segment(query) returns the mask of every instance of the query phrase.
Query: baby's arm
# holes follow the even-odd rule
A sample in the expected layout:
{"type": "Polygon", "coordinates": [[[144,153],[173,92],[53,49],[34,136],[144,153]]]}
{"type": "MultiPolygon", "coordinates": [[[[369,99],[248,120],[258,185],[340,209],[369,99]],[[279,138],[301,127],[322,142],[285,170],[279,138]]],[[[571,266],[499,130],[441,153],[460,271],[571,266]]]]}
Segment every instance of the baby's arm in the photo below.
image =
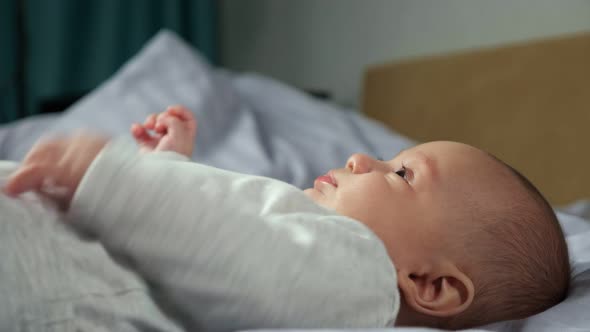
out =
{"type": "Polygon", "coordinates": [[[108,250],[127,258],[142,275],[155,286],[155,293],[185,320],[182,324],[189,329],[229,331],[251,328],[272,328],[383,327],[395,317],[398,299],[395,272],[380,241],[361,224],[347,218],[337,216],[315,205],[298,188],[270,179],[233,173],[197,164],[164,160],[147,155],[136,156],[120,144],[110,144],[97,158],[84,178],[74,199],[70,216],[72,223],[97,235],[108,250]]]}
{"type": "Polygon", "coordinates": [[[132,124],[131,131],[132,135],[140,146],[142,152],[163,151],[173,151],[183,155],[189,158],[192,156],[197,127],[197,123],[193,115],[189,110],[182,106],[177,105],[168,107],[166,111],[158,114],[153,114],[148,117],[143,124],[132,124]]]}
{"type": "MultiPolygon", "coordinates": [[[[297,188],[271,179],[232,173],[197,164],[160,158],[158,154],[135,155],[133,145],[126,149],[122,143],[112,142],[104,148],[107,139],[86,135],[40,142],[31,151],[18,171],[12,175],[4,190],[13,195],[32,190],[41,190],[44,180],[49,179],[75,193],[69,216],[72,225],[96,234],[108,251],[127,260],[147,280],[155,286],[154,291],[162,305],[174,312],[188,330],[206,330],[229,331],[251,328],[265,328],[384,327],[395,319],[399,301],[395,271],[381,242],[362,224],[345,217],[338,216],[316,205],[297,188]]],[[[66,209],[70,205],[69,194],[59,200],[66,209]]]]}

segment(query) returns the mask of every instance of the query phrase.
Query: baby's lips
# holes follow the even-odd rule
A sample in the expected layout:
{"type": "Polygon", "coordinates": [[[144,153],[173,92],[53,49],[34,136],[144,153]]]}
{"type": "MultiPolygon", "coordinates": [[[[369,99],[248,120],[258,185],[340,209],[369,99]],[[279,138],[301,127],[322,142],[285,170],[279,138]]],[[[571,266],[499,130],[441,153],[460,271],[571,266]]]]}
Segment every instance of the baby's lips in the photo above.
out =
{"type": "Polygon", "coordinates": [[[337,187],[337,183],[332,173],[333,172],[328,172],[327,174],[317,177],[316,181],[327,183],[335,187],[337,187]]]}

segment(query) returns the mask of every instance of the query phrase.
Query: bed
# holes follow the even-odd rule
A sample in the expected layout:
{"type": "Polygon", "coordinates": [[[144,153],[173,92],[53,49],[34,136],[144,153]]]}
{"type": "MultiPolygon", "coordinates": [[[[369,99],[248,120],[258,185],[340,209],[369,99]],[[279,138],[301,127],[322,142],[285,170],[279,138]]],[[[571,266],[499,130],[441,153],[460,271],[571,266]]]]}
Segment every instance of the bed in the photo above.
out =
{"type": "Polygon", "coordinates": [[[590,197],[590,155],[585,152],[586,142],[590,142],[590,132],[586,126],[590,121],[590,86],[587,81],[590,74],[590,33],[488,49],[373,66],[368,69],[365,79],[363,110],[367,115],[388,125],[397,132],[421,141],[444,139],[457,140],[477,146],[491,152],[521,171],[534,182],[553,204],[569,203],[577,199],[590,197]]]}
{"type": "MultiPolygon", "coordinates": [[[[31,118],[0,127],[0,159],[20,161],[38,137],[67,133],[84,127],[113,136],[127,135],[131,123],[142,121],[147,115],[161,110],[168,105],[179,103],[191,108],[200,122],[194,160],[230,170],[279,178],[302,188],[310,186],[317,175],[345,162],[351,153],[360,152],[387,159],[419,141],[438,139],[461,140],[486,149],[514,165],[533,180],[559,209],[558,215],[567,235],[573,264],[571,293],[566,301],[547,311],[525,320],[499,323],[483,327],[482,331],[554,331],[590,329],[590,320],[584,313],[590,305],[590,241],[589,204],[579,200],[589,196],[588,156],[578,146],[590,138],[583,127],[590,113],[584,110],[590,101],[588,86],[581,83],[590,71],[590,65],[583,61],[590,53],[590,36],[582,36],[489,50],[374,66],[366,72],[362,114],[320,101],[272,79],[251,73],[238,74],[211,67],[203,58],[172,33],[163,30],[110,79],[63,113],[31,118]],[[526,92],[526,97],[514,92],[510,98],[497,98],[510,91],[526,92]],[[569,111],[566,115],[554,111],[556,104],[569,111]],[[547,69],[549,78],[537,73],[547,69]]],[[[395,331],[428,331],[420,328],[394,328],[395,331]]]]}

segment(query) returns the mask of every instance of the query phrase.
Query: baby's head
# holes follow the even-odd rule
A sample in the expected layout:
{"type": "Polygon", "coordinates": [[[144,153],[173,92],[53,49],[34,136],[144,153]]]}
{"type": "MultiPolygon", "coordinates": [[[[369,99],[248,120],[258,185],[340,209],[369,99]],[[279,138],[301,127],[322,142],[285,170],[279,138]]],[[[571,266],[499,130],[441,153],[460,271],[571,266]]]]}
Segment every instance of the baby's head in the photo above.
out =
{"type": "Polygon", "coordinates": [[[570,273],[568,253],[563,233],[549,204],[530,182],[512,168],[485,152],[464,144],[449,142],[432,142],[406,150],[387,162],[359,154],[352,155],[344,168],[333,170],[316,180],[314,187],[306,190],[306,194],[319,204],[362,222],[382,240],[397,270],[398,284],[402,294],[402,304],[397,325],[417,325],[456,329],[481,325],[497,321],[523,318],[542,311],[556,304],[566,296],[570,273]]]}

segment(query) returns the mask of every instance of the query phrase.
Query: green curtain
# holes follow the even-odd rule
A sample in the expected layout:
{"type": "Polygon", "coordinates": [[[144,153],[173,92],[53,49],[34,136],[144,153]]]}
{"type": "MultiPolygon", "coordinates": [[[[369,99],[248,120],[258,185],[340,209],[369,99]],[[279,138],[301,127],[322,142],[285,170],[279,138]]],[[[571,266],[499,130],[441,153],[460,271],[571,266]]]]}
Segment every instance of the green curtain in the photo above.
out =
{"type": "Polygon", "coordinates": [[[107,78],[140,49],[142,45],[160,29],[165,28],[175,31],[202,52],[214,63],[217,58],[217,6],[215,0],[5,0],[0,2],[0,90],[0,121],[4,122],[39,112],[40,102],[63,96],[75,96],[91,90],[107,78]],[[25,34],[25,84],[24,88],[25,103],[23,112],[17,111],[19,62],[18,45],[18,17],[16,12],[23,7],[25,34]]]}
{"type": "Polygon", "coordinates": [[[17,117],[15,106],[16,102],[16,61],[14,49],[16,44],[16,22],[15,15],[16,7],[14,1],[0,1],[0,123],[17,117]]]}

